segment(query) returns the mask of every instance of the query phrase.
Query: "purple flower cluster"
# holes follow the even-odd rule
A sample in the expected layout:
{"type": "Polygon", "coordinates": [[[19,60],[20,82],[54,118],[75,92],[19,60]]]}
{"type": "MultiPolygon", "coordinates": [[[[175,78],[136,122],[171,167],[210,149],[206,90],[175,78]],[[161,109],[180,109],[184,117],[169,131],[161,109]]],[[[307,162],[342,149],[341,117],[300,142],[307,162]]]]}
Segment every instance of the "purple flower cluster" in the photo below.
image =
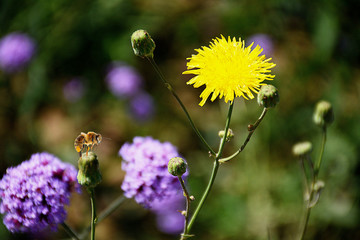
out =
{"type": "Polygon", "coordinates": [[[181,187],[177,178],[173,176],[168,172],[167,165],[169,161],[172,157],[179,157],[177,150],[171,143],[167,142],[161,143],[161,142],[150,137],[135,137],[132,143],[125,143],[120,149],[119,154],[122,158],[122,168],[126,173],[124,180],[121,187],[124,192],[124,195],[128,198],[134,197],[136,202],[147,208],[151,208],[155,200],[160,202],[165,199],[167,199],[181,192],[181,187]]]}
{"type": "Polygon", "coordinates": [[[262,54],[263,54],[267,57],[270,55],[272,55],[274,46],[273,47],[273,42],[270,36],[260,33],[259,34],[255,34],[251,36],[247,39],[247,43],[249,44],[254,43],[253,47],[257,46],[258,44],[262,49],[263,47],[263,51],[262,54]]]}
{"type": "Polygon", "coordinates": [[[120,62],[113,62],[110,67],[105,80],[109,89],[112,94],[120,99],[129,101],[129,110],[132,117],[137,120],[143,122],[149,120],[152,116],[155,110],[154,102],[152,97],[147,93],[143,90],[143,79],[136,69],[124,63],[120,62]]]}
{"type": "Polygon", "coordinates": [[[26,34],[17,32],[14,32],[7,35],[0,40],[0,68],[5,71],[10,73],[18,71],[25,67],[29,63],[35,52],[35,44],[33,40],[26,34]]]}
{"type": "Polygon", "coordinates": [[[76,180],[77,172],[74,166],[70,164],[61,162],[58,158],[48,153],[37,153],[32,155],[30,159],[21,163],[18,167],[9,168],[4,176],[0,181],[0,194],[1,200],[0,207],[0,211],[4,216],[4,225],[12,232],[39,232],[49,227],[53,230],[57,230],[57,225],[65,220],[66,216],[64,205],[69,204],[70,195],[72,191],[80,191],[80,187],[76,180]]]}

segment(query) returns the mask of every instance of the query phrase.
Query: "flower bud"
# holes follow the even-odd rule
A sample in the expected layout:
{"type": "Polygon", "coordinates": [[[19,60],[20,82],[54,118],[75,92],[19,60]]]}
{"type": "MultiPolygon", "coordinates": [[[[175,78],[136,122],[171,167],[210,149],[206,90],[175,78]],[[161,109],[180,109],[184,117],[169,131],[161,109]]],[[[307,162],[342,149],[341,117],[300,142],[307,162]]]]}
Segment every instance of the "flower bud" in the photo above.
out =
{"type": "MultiPolygon", "coordinates": [[[[234,137],[234,133],[233,133],[232,129],[229,128],[227,132],[227,135],[225,140],[228,142],[234,137]]],[[[222,130],[220,132],[219,130],[218,136],[222,139],[224,136],[225,132],[226,131],[222,130]]]]}
{"type": "Polygon", "coordinates": [[[138,30],[133,33],[131,37],[131,41],[132,47],[136,56],[139,56],[143,58],[146,57],[153,57],[153,53],[155,48],[155,43],[149,34],[149,33],[144,30],[138,30]]]}
{"type": "Polygon", "coordinates": [[[329,102],[325,101],[319,101],[316,106],[316,108],[313,117],[315,124],[322,127],[332,123],[334,120],[334,115],[333,111],[332,106],[329,102]]]}
{"type": "Polygon", "coordinates": [[[292,150],[294,155],[299,157],[302,156],[309,154],[312,152],[312,143],[308,141],[304,141],[306,142],[300,142],[294,145],[292,150]]]}
{"type": "Polygon", "coordinates": [[[77,177],[79,184],[88,187],[93,188],[95,187],[101,182],[102,178],[101,174],[99,170],[99,163],[97,157],[94,153],[90,151],[86,154],[83,154],[83,156],[79,158],[78,165],[79,169],[77,177]]]}
{"type": "Polygon", "coordinates": [[[181,176],[185,173],[187,168],[187,164],[184,159],[183,159],[179,157],[173,157],[175,158],[171,158],[168,164],[168,172],[174,176],[181,176]]]}
{"type": "Polygon", "coordinates": [[[279,101],[279,97],[277,88],[272,85],[263,85],[260,90],[258,94],[257,100],[259,105],[264,107],[266,108],[275,107],[276,105],[279,101]]]}

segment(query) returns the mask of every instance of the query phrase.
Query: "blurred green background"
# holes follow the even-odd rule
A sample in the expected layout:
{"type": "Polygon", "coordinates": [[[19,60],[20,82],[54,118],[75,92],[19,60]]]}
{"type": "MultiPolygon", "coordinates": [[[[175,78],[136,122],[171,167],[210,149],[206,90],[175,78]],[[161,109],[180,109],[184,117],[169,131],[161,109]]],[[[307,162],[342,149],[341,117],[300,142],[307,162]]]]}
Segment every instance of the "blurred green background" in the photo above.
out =
{"type": "MultiPolygon", "coordinates": [[[[124,174],[121,169],[121,160],[117,154],[121,145],[136,136],[149,136],[173,143],[187,160],[190,168],[189,187],[192,194],[199,200],[212,168],[212,161],[192,131],[185,116],[147,61],[134,56],[130,43],[130,36],[136,29],[146,29],[156,42],[155,59],[184,102],[197,125],[211,145],[216,149],[218,142],[217,132],[224,127],[227,107],[223,100],[206,103],[204,107],[198,107],[200,90],[185,84],[190,77],[180,74],[186,69],[186,58],[195,53],[193,49],[208,45],[210,40],[221,35],[246,38],[261,32],[271,37],[274,47],[271,57],[277,65],[272,72],[277,75],[272,83],[279,89],[280,103],[275,109],[271,109],[242,154],[232,161],[221,166],[214,188],[193,229],[196,239],[230,240],[234,239],[267,239],[268,234],[274,239],[295,239],[301,218],[302,206],[301,172],[298,161],[291,154],[292,145],[298,141],[309,140],[314,144],[313,158],[319,153],[320,131],[312,122],[312,112],[317,101],[324,99],[332,102],[335,112],[335,122],[329,129],[328,140],[320,176],[325,182],[326,186],[319,203],[312,211],[306,239],[360,239],[359,199],[360,117],[360,18],[358,14],[360,2],[355,0],[302,1],[298,0],[247,0],[243,1],[197,0],[94,0],[90,1],[42,0],[0,0],[0,37],[17,30],[28,34],[37,42],[37,54],[26,70],[15,74],[0,73],[0,170],[3,175],[6,169],[28,159],[32,153],[46,151],[76,165],[78,155],[73,148],[73,141],[80,132],[96,131],[106,138],[96,150],[101,163],[103,181],[97,190],[98,212],[122,193],[120,187],[124,174]],[[144,78],[146,91],[154,98],[156,113],[147,121],[136,121],[129,115],[127,102],[117,98],[110,93],[104,81],[108,65],[113,61],[122,61],[136,68],[144,78]],[[77,102],[68,102],[63,96],[63,86],[75,76],[85,80],[85,93],[77,102]]],[[[97,226],[97,239],[179,239],[157,231],[154,215],[128,199],[113,215],[97,226]]],[[[225,156],[233,153],[246,137],[248,124],[255,122],[262,110],[254,100],[236,99],[231,126],[235,133],[235,139],[225,148],[225,156]]],[[[81,195],[74,195],[68,211],[68,223],[79,231],[90,222],[90,203],[85,189],[81,195]]],[[[0,221],[0,239],[34,239],[34,235],[10,234],[0,221]]],[[[68,237],[60,227],[59,232],[37,237],[35,239],[63,239],[68,237]]]]}

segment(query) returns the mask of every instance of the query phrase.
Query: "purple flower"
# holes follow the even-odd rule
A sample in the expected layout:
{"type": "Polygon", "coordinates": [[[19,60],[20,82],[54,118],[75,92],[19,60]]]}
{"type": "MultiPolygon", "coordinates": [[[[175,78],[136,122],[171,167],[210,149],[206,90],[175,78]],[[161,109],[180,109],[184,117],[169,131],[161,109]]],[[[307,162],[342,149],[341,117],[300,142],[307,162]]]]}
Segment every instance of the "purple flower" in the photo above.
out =
{"type": "Polygon", "coordinates": [[[108,72],[106,78],[106,82],[110,91],[116,96],[121,98],[128,97],[135,95],[141,88],[142,82],[143,80],[139,73],[132,67],[124,64],[120,62],[113,63],[108,72]]]}
{"type": "Polygon", "coordinates": [[[33,40],[27,35],[22,33],[14,32],[7,35],[0,40],[0,68],[5,71],[10,73],[18,71],[24,68],[29,63],[35,52],[35,44],[33,40]]]}
{"type": "Polygon", "coordinates": [[[37,153],[32,155],[30,159],[22,163],[16,167],[8,168],[5,175],[0,181],[0,196],[1,198],[0,211],[4,215],[4,225],[12,232],[39,232],[49,227],[53,230],[57,230],[57,225],[65,220],[66,216],[64,205],[69,203],[70,195],[72,191],[80,191],[80,185],[76,182],[77,170],[70,164],[61,162],[58,158],[48,153],[37,153]]]}
{"type": "Polygon", "coordinates": [[[185,209],[185,197],[180,193],[179,193],[161,201],[154,201],[153,206],[151,210],[155,213],[156,217],[157,225],[158,229],[163,232],[169,234],[175,234],[173,235],[179,234],[183,231],[184,227],[184,223],[185,217],[179,212],[185,209]]]}
{"type": "Polygon", "coordinates": [[[263,51],[262,54],[263,54],[267,57],[273,53],[273,42],[269,35],[258,33],[260,34],[255,34],[251,36],[247,39],[247,43],[250,44],[253,42],[254,42],[253,48],[254,46],[255,48],[258,44],[262,49],[263,47],[263,51]]]}
{"type": "Polygon", "coordinates": [[[152,96],[144,92],[142,92],[131,98],[130,103],[130,112],[131,114],[136,120],[141,121],[146,121],[150,119],[152,117],[155,110],[154,102],[152,96]]]}
{"type": "Polygon", "coordinates": [[[124,180],[121,187],[124,192],[124,195],[128,198],[134,197],[136,202],[147,208],[151,208],[153,204],[153,201],[161,201],[177,194],[182,191],[181,186],[177,178],[173,176],[168,172],[167,167],[168,161],[173,157],[178,157],[180,156],[176,148],[171,143],[167,142],[161,143],[161,142],[150,137],[135,137],[132,143],[125,143],[120,149],[119,154],[123,159],[122,164],[122,168],[126,173],[124,180]]]}
{"type": "Polygon", "coordinates": [[[66,83],[63,88],[63,93],[66,100],[70,102],[75,102],[77,101],[83,96],[84,92],[84,86],[83,82],[81,78],[73,78],[73,79],[66,83]]]}

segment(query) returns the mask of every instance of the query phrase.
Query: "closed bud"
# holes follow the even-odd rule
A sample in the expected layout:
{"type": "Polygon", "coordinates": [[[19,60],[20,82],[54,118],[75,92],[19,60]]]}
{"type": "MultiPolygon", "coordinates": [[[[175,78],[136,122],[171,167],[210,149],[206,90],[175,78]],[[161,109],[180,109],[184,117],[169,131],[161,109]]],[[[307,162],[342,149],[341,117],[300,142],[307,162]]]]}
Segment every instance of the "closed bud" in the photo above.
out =
{"type": "MultiPolygon", "coordinates": [[[[232,129],[229,128],[227,132],[226,139],[224,139],[228,142],[234,137],[234,133],[233,133],[232,129]]],[[[218,136],[221,138],[223,138],[225,134],[225,132],[226,131],[223,130],[219,131],[218,136]]]]}
{"type": "Polygon", "coordinates": [[[179,157],[173,157],[175,158],[171,158],[168,164],[168,172],[174,176],[181,176],[186,172],[187,168],[187,164],[184,159],[183,159],[179,157]]]}
{"type": "Polygon", "coordinates": [[[132,47],[136,56],[139,56],[143,58],[146,57],[153,57],[153,53],[155,48],[155,43],[147,31],[143,30],[138,30],[133,33],[131,37],[131,41],[132,47]]]}
{"type": "Polygon", "coordinates": [[[91,151],[86,154],[82,154],[84,155],[79,159],[78,164],[79,169],[77,177],[79,184],[90,188],[94,188],[95,187],[101,182],[102,178],[101,174],[99,170],[99,162],[96,155],[92,152],[91,151]]]}
{"type": "Polygon", "coordinates": [[[317,103],[314,114],[313,119],[316,125],[323,127],[330,124],[334,121],[334,115],[332,106],[329,102],[325,101],[321,101],[317,103]]]}
{"type": "Polygon", "coordinates": [[[312,143],[308,141],[304,141],[306,142],[300,142],[294,145],[292,150],[294,155],[299,157],[302,156],[309,154],[312,152],[312,143]]]}
{"type": "Polygon", "coordinates": [[[279,97],[277,88],[272,85],[263,85],[260,90],[258,94],[257,100],[259,105],[264,107],[266,108],[275,107],[276,105],[279,101],[279,97]]]}

